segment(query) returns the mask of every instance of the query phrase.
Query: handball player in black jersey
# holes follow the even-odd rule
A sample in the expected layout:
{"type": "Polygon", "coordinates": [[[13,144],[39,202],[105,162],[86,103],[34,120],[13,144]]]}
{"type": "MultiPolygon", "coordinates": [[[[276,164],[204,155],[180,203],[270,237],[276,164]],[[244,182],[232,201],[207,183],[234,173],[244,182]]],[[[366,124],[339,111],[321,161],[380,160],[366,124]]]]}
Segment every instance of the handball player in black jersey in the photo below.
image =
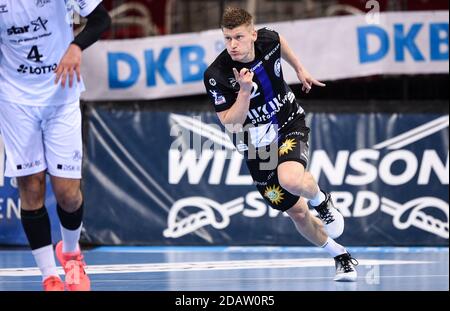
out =
{"type": "Polygon", "coordinates": [[[330,194],[320,189],[313,176],[306,170],[308,163],[308,140],[310,131],[305,122],[305,112],[297,101],[293,92],[284,80],[281,59],[283,59],[294,68],[302,85],[302,90],[308,93],[313,86],[323,87],[326,85],[313,78],[301,63],[284,38],[275,31],[267,28],[255,29],[253,17],[245,10],[238,8],[227,8],[223,15],[221,27],[223,32],[226,48],[208,68],[204,75],[204,83],[210,99],[221,122],[229,132],[235,135],[234,142],[238,151],[243,153],[251,175],[258,190],[271,207],[287,213],[291,218],[300,234],[315,245],[323,248],[335,259],[336,269],[335,281],[355,281],[357,277],[355,266],[357,262],[343,246],[333,241],[344,232],[344,218],[334,206],[330,194]],[[309,211],[309,206],[317,211],[318,218],[309,211]]]}

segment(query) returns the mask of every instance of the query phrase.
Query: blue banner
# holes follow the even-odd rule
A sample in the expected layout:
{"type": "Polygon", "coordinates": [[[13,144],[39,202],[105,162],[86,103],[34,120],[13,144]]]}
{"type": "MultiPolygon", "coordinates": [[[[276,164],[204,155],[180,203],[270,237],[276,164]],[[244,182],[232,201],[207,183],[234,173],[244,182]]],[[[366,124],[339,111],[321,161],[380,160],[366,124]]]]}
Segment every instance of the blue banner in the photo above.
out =
{"type": "MultiPolygon", "coordinates": [[[[253,184],[242,156],[238,153],[218,122],[215,113],[173,113],[121,108],[117,110],[91,106],[88,115],[87,159],[84,172],[85,214],[85,242],[97,244],[152,245],[311,245],[298,234],[292,222],[286,215],[268,207],[253,184]]],[[[311,128],[310,144],[311,148],[309,169],[318,180],[321,188],[332,193],[336,205],[346,218],[346,229],[338,241],[346,245],[448,245],[448,201],[449,165],[448,115],[431,114],[334,114],[317,113],[307,115],[307,123],[311,128]]]]}

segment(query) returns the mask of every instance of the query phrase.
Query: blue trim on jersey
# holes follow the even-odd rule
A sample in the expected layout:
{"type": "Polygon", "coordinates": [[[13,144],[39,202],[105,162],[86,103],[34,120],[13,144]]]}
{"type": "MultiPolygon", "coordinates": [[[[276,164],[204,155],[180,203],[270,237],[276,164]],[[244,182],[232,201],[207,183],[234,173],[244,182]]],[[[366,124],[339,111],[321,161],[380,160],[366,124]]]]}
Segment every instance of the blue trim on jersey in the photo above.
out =
{"type": "MultiPolygon", "coordinates": [[[[254,72],[256,75],[262,86],[264,94],[265,100],[269,114],[270,114],[274,111],[269,103],[269,102],[273,100],[275,96],[273,87],[269,77],[263,65],[261,65],[256,68],[254,72]]],[[[278,120],[276,116],[276,114],[274,114],[270,119],[273,124],[278,124],[278,120]]]]}

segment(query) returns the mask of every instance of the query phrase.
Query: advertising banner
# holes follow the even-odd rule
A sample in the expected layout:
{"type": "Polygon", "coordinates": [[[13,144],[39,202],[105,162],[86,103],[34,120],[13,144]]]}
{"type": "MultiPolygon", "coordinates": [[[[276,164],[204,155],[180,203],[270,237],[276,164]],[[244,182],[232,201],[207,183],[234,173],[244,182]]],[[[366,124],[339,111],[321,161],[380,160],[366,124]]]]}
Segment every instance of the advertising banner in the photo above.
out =
{"type": "MultiPolygon", "coordinates": [[[[311,245],[298,234],[292,222],[286,215],[268,207],[254,185],[241,154],[237,152],[213,113],[182,114],[131,109],[110,109],[92,106],[89,115],[88,159],[85,168],[86,228],[85,241],[98,244],[190,245],[311,245]]],[[[324,190],[331,192],[336,206],[345,217],[345,232],[338,240],[347,245],[448,245],[449,116],[440,114],[333,114],[315,113],[307,115],[307,123],[311,128],[309,169],[324,190]]]]}
{"type": "MultiPolygon", "coordinates": [[[[449,11],[428,11],[426,12],[398,12],[382,13],[376,19],[364,15],[335,17],[286,22],[257,26],[257,28],[267,26],[275,30],[285,37],[292,49],[315,78],[325,81],[369,76],[383,74],[444,74],[449,72],[449,11]]],[[[225,48],[221,29],[205,32],[151,37],[140,39],[105,41],[99,42],[84,52],[82,72],[88,89],[83,95],[83,99],[92,101],[154,99],[199,94],[204,93],[203,74],[206,69],[225,48]]],[[[286,81],[290,84],[299,82],[294,70],[284,62],[283,69],[286,81]]]]}

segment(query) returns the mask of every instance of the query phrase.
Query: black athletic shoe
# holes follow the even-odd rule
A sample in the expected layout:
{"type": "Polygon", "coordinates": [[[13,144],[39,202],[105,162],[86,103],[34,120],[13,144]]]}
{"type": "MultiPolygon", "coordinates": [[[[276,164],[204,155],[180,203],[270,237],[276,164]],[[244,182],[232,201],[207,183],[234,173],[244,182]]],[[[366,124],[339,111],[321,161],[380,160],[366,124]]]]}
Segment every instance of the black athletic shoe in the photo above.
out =
{"type": "Polygon", "coordinates": [[[352,282],[356,281],[357,277],[357,273],[355,268],[358,264],[357,260],[351,256],[348,252],[341,255],[334,257],[336,269],[336,275],[334,281],[348,282],[352,282]]]}

